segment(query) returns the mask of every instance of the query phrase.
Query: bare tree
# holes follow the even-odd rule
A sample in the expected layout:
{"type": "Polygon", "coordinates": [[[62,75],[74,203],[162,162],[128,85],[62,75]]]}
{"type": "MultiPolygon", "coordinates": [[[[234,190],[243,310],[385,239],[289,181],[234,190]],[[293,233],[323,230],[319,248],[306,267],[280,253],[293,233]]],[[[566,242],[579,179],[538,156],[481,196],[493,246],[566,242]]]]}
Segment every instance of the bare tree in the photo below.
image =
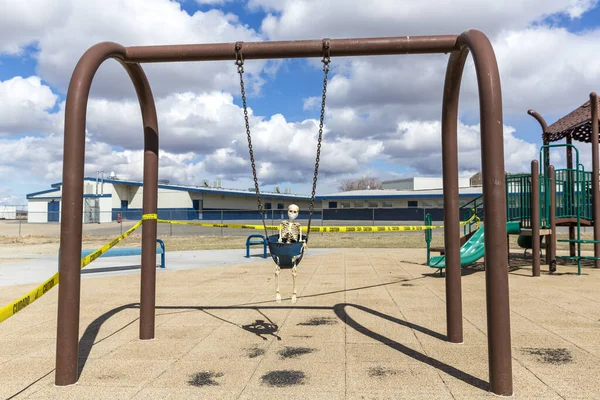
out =
{"type": "Polygon", "coordinates": [[[366,176],[359,178],[346,180],[337,188],[341,191],[364,190],[382,189],[382,184],[379,180],[374,177],[370,176],[366,176]]]}

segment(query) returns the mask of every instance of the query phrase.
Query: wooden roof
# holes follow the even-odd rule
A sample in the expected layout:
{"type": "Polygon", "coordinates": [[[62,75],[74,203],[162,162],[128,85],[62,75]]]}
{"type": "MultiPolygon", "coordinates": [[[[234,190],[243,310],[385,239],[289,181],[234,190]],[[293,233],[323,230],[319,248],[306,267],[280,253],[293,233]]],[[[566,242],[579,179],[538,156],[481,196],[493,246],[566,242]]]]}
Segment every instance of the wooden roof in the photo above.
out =
{"type": "MultiPolygon", "coordinates": [[[[570,136],[573,140],[590,143],[591,139],[592,124],[591,123],[591,102],[588,101],[581,106],[564,117],[560,119],[548,127],[545,133],[548,135],[548,139],[551,143],[570,136]]],[[[600,116],[600,102],[598,102],[599,114],[600,116]]]]}

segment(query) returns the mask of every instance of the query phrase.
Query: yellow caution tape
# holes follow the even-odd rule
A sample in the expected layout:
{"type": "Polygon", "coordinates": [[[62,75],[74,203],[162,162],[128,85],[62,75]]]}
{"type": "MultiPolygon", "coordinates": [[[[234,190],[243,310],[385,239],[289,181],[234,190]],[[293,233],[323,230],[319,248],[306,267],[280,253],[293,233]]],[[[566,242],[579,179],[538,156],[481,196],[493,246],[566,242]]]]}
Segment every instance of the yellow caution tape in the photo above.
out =
{"type": "MultiPolygon", "coordinates": [[[[257,229],[262,230],[265,228],[261,225],[236,224],[212,224],[202,223],[183,221],[165,220],[159,219],[157,223],[166,223],[178,225],[189,225],[207,227],[219,227],[228,228],[251,229],[257,229]]],[[[278,230],[280,226],[274,226],[266,225],[267,230],[278,230]]]]}
{"type": "Polygon", "coordinates": [[[5,306],[0,309],[0,323],[22,310],[46,293],[58,284],[59,276],[58,272],[42,284],[24,296],[5,306]]]}
{"type": "Polygon", "coordinates": [[[99,257],[117,244],[128,236],[139,227],[142,225],[142,221],[138,221],[137,223],[124,233],[114,239],[110,242],[103,246],[86,256],[81,259],[81,268],[83,268],[99,257]]]}
{"type": "MultiPolygon", "coordinates": [[[[56,272],[53,276],[37,287],[25,295],[1,308],[0,309],[0,323],[21,311],[45,294],[53,288],[59,283],[59,276],[60,272],[56,272]]],[[[134,226],[124,233],[107,244],[101,247],[92,253],[86,256],[81,259],[81,268],[83,268],[99,257],[122,240],[128,236],[142,224],[142,220],[134,225],[134,226]]]]}
{"type": "MultiPolygon", "coordinates": [[[[443,225],[417,226],[410,226],[400,225],[398,226],[311,226],[310,232],[337,232],[341,233],[346,232],[389,232],[412,231],[420,231],[432,229],[440,229],[444,227],[443,225]]],[[[260,225],[240,224],[210,224],[197,222],[179,221],[157,219],[158,223],[164,223],[184,225],[189,225],[205,227],[235,228],[240,229],[265,230],[265,226],[260,225]]],[[[460,222],[460,226],[467,224],[478,218],[474,213],[468,220],[460,222]]],[[[279,230],[279,226],[267,225],[266,230],[279,230]]],[[[306,233],[307,227],[303,226],[302,229],[306,233]]]]}
{"type": "MultiPolygon", "coordinates": [[[[158,223],[164,223],[210,227],[216,227],[263,230],[265,226],[257,225],[235,224],[211,224],[181,221],[161,220],[157,218],[157,214],[144,214],[141,221],[137,222],[134,226],[124,233],[105,245],[81,259],[81,267],[82,269],[125,238],[142,225],[142,221],[156,219],[158,223]]],[[[13,302],[8,304],[0,309],[0,322],[2,322],[25,308],[49,291],[59,283],[59,271],[40,285],[25,295],[13,302]]],[[[443,225],[435,226],[323,226],[311,227],[310,232],[383,232],[416,231],[443,228],[443,225]]],[[[480,221],[479,217],[474,212],[469,220],[460,222],[461,226],[471,222],[475,220],[478,227],[480,221]]],[[[278,230],[280,226],[266,226],[266,230],[278,230]]],[[[307,231],[307,227],[302,227],[303,231],[307,231]]]]}

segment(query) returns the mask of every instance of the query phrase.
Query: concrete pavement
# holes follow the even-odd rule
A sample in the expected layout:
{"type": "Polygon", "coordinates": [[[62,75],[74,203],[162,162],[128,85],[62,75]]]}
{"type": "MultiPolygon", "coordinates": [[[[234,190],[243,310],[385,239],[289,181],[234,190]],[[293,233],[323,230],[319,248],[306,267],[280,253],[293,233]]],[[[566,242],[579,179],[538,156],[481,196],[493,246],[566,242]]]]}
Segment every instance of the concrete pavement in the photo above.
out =
{"type": "MultiPolygon", "coordinates": [[[[138,341],[139,276],[134,273],[87,278],[82,281],[79,364],[82,370],[77,386],[54,387],[57,289],[52,291],[24,310],[0,325],[0,398],[65,399],[169,399],[192,398],[221,399],[468,399],[495,398],[487,391],[488,373],[485,274],[479,265],[463,270],[464,343],[459,345],[445,342],[445,282],[424,265],[423,249],[342,249],[307,256],[299,267],[297,304],[290,303],[292,277],[289,270],[281,271],[282,303],[274,302],[274,265],[270,259],[241,260],[234,265],[197,268],[208,256],[198,251],[194,261],[187,256],[189,268],[174,268],[175,258],[168,261],[168,269],[157,274],[157,300],[156,339],[149,341],[138,341]]],[[[509,274],[510,286],[514,399],[599,399],[600,347],[600,302],[597,295],[600,284],[600,271],[585,267],[583,276],[575,276],[576,267],[561,266],[558,274],[531,278],[530,266],[512,266],[509,274]]],[[[0,292],[0,305],[14,299],[34,285],[4,286],[0,292]]]]}

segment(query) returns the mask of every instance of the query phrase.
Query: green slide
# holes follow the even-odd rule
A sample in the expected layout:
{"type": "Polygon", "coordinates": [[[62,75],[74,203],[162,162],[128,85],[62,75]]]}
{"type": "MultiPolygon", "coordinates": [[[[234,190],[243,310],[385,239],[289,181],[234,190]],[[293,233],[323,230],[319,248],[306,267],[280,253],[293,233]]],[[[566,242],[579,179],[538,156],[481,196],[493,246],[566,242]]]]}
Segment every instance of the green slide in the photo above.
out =
{"type": "MultiPolygon", "coordinates": [[[[484,256],[484,226],[483,226],[477,230],[460,249],[460,262],[461,266],[469,265],[474,263],[484,256]]],[[[431,267],[440,269],[445,268],[445,255],[435,256],[430,258],[429,265],[431,267]]],[[[520,233],[520,226],[519,222],[507,222],[507,233],[520,233]]]]}
{"type": "MultiPolygon", "coordinates": [[[[484,225],[476,231],[460,249],[460,260],[461,266],[469,265],[474,263],[482,257],[484,256],[484,225]]],[[[434,256],[430,258],[429,266],[433,268],[445,268],[445,258],[444,254],[439,256],[434,256]]]]}

